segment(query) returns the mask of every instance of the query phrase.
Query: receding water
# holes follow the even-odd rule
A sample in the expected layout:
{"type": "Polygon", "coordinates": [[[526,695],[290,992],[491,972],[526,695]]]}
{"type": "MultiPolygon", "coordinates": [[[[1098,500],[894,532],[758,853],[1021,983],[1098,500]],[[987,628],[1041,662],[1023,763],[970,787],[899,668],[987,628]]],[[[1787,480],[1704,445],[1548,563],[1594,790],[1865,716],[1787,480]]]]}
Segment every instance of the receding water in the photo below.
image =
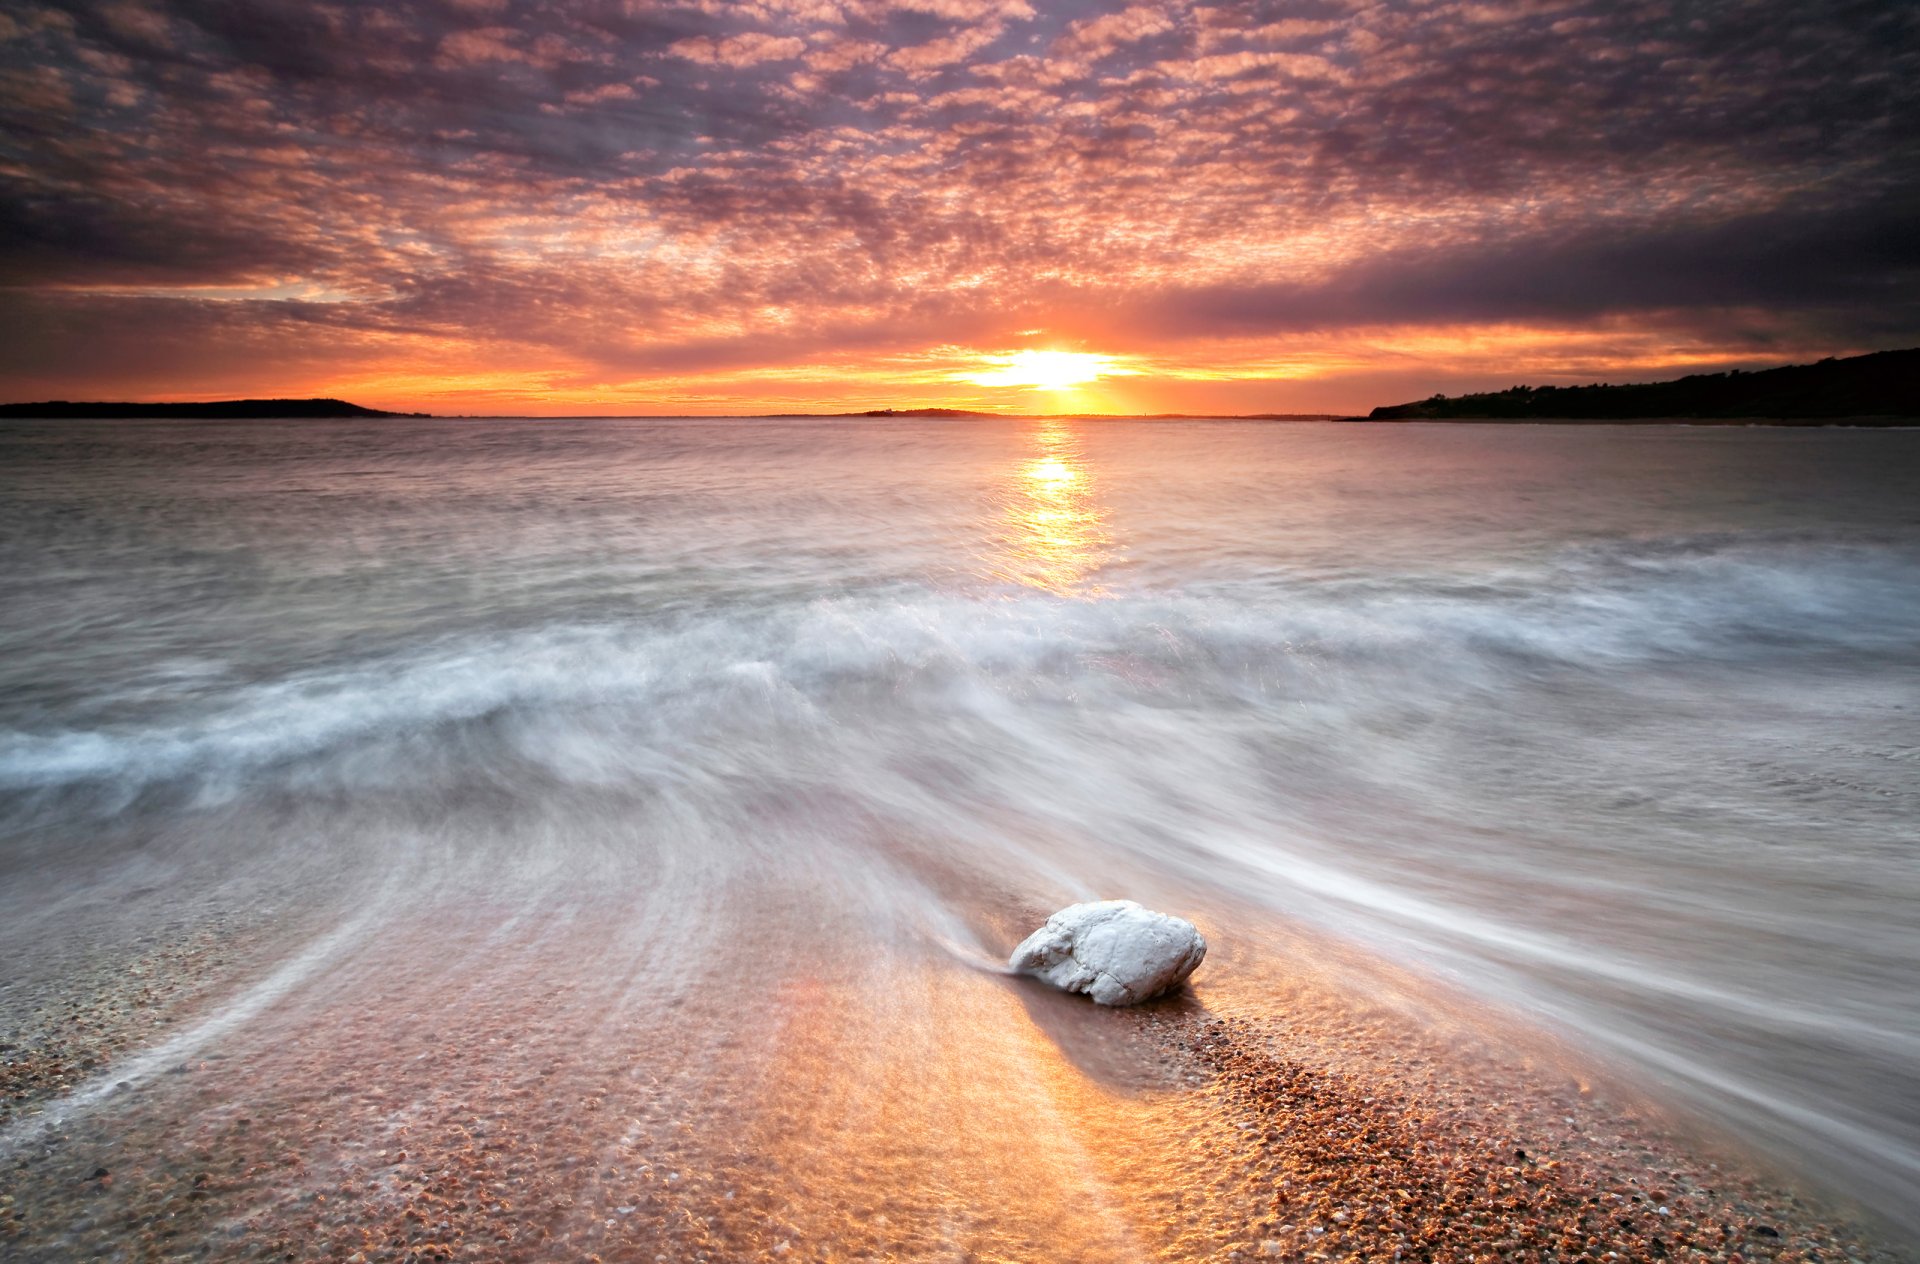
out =
{"type": "MultiPolygon", "coordinates": [[[[271,1095],[330,1059],[394,1077],[382,1128],[426,1101],[496,1040],[537,1062],[651,1067],[628,1129],[739,1126],[766,1153],[808,1145],[845,1189],[909,1160],[964,1189],[998,1154],[929,1143],[949,1123],[932,1105],[875,1115],[919,1076],[972,1082],[936,1052],[987,1039],[950,1014],[1036,914],[1076,898],[1127,895],[1195,915],[1218,945],[1195,984],[1260,1004],[1240,964],[1277,937],[1308,933],[1458,989],[1564,1037],[1920,1232],[1920,433],[1772,429],[1002,421],[507,420],[502,422],[8,424],[0,442],[0,949],[20,997],[117,939],[140,944],[193,917],[269,918],[286,938],[271,967],[177,1040],[247,1050],[248,1064],[191,1109],[271,1095]]],[[[1006,1147],[1039,1117],[1018,1042],[992,1046],[1006,1147]]]]}

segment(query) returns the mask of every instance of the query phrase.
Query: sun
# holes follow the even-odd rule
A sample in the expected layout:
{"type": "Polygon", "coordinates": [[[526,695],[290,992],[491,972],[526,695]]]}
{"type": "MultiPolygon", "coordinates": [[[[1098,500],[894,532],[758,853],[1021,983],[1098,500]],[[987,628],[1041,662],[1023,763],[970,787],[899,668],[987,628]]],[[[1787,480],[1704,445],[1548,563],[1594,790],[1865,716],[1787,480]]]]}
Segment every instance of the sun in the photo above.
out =
{"type": "Polygon", "coordinates": [[[962,375],[962,379],[979,385],[1025,387],[1056,391],[1068,390],[1085,383],[1126,371],[1117,367],[1111,357],[1089,353],[1048,350],[1021,350],[1009,353],[982,356],[988,368],[962,375]]]}

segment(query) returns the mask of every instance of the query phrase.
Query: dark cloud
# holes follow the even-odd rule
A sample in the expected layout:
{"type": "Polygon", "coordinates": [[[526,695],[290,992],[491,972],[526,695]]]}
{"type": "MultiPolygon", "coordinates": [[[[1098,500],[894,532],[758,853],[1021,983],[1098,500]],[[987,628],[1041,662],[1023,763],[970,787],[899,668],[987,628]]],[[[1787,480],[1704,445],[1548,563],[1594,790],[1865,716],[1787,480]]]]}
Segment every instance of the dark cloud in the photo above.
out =
{"type": "Polygon", "coordinates": [[[1221,285],[1180,290],[1156,296],[1159,332],[1269,333],[1340,325],[1493,321],[1579,322],[1597,317],[1650,312],[1698,312],[1700,321],[1733,319],[1744,309],[1768,309],[1796,319],[1801,334],[1845,342],[1865,338],[1914,336],[1920,326],[1920,201],[1920,192],[1867,205],[1812,209],[1791,207],[1710,222],[1634,226],[1631,231],[1583,229],[1569,235],[1527,235],[1441,250],[1409,248],[1353,265],[1323,283],[1264,286],[1221,285]]]}
{"type": "Polygon", "coordinates": [[[268,232],[252,231],[241,216],[179,220],[161,219],[114,199],[62,189],[11,195],[0,202],[0,286],[31,286],[43,283],[108,286],[182,286],[244,283],[253,277],[317,267],[323,260],[299,238],[285,239],[268,232]]]}

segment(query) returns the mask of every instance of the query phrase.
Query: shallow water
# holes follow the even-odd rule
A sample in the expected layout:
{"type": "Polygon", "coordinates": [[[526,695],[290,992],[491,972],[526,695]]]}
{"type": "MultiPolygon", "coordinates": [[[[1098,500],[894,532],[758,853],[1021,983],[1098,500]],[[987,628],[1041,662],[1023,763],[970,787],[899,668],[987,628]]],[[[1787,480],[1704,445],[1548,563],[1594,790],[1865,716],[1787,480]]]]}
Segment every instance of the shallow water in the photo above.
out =
{"type": "MultiPolygon", "coordinates": [[[[890,1252],[935,1252],[886,1225],[980,1241],[956,1207],[993,1190],[999,1250],[1072,1239],[1092,1258],[1119,1258],[1156,1213],[1144,1202],[1083,1203],[1066,1226],[1051,1184],[1024,1206],[1003,1189],[1009,1165],[1038,1161],[1061,1189],[1130,1188],[1093,1132],[1119,1125],[1081,1100],[1128,1078],[988,972],[1037,915],[1075,898],[1127,895],[1195,915],[1221,947],[1196,980],[1198,1001],[1259,1009],[1273,961],[1345,951],[1461,991],[1566,1040],[1920,1234],[1920,433],[1746,429],[1324,425],[1200,422],[596,421],[8,424],[0,444],[0,948],[13,1012],[104,944],[150,942],[197,918],[267,919],[281,928],[257,975],[115,1081],[225,1048],[244,1068],[130,1110],[155,1132],[209,1127],[267,1100],[334,1137],[333,1163],[443,1096],[521,1092],[561,1113],[624,1092],[628,1114],[595,1141],[625,1174],[684,1143],[691,1181],[782,1155],[798,1191],[878,1190],[854,1221],[801,1228],[890,1252]],[[330,1064],[387,1086],[370,1104],[299,1093],[330,1064]]],[[[66,1110],[116,1109],[104,1083],[66,1110]]]]}

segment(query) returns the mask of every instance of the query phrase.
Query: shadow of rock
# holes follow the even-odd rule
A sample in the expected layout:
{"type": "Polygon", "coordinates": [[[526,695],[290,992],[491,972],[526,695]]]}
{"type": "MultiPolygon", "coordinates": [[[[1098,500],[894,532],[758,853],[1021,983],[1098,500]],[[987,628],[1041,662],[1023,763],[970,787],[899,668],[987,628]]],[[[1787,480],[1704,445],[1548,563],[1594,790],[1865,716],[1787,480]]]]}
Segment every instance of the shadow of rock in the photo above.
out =
{"type": "Polygon", "coordinates": [[[1188,1063],[1179,1047],[1185,1035],[1211,1016],[1191,987],[1184,985],[1172,994],[1131,1007],[1106,1007],[1027,976],[1006,976],[1006,983],[1018,997],[1036,1028],[1049,1038],[1071,1065],[1107,1091],[1131,1094],[1187,1088],[1188,1063]]]}

